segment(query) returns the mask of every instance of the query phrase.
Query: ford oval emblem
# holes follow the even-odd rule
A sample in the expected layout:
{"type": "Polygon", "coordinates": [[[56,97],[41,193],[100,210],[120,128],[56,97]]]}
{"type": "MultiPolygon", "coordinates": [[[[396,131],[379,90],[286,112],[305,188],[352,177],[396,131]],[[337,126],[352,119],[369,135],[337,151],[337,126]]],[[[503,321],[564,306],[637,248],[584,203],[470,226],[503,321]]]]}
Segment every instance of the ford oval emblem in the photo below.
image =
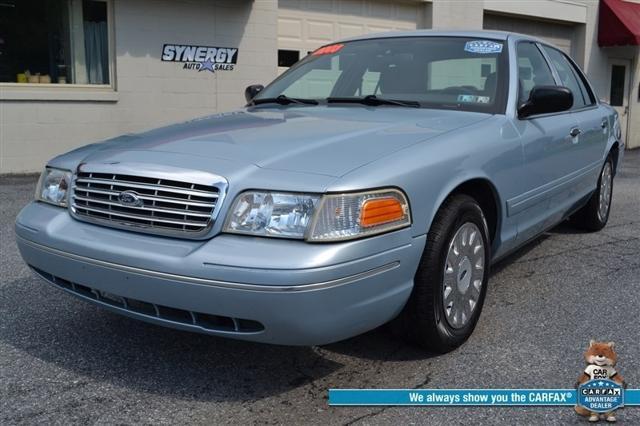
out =
{"type": "Polygon", "coordinates": [[[130,207],[139,207],[143,205],[143,201],[142,201],[137,193],[133,191],[122,191],[118,196],[118,200],[123,206],[130,207]]]}

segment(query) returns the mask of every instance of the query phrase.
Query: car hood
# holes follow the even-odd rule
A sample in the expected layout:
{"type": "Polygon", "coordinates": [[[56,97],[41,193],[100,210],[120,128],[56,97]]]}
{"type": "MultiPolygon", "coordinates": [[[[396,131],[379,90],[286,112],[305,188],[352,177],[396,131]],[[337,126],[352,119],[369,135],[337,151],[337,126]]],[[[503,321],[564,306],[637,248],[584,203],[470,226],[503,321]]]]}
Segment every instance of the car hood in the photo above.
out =
{"type": "Polygon", "coordinates": [[[183,167],[206,168],[206,163],[226,163],[230,168],[253,165],[259,168],[339,177],[356,168],[411,145],[488,118],[487,114],[457,111],[387,107],[366,107],[358,106],[307,106],[293,107],[265,106],[249,108],[230,113],[218,114],[138,134],[124,136],[96,145],[83,162],[156,162],[173,157],[178,158],[183,167]]]}

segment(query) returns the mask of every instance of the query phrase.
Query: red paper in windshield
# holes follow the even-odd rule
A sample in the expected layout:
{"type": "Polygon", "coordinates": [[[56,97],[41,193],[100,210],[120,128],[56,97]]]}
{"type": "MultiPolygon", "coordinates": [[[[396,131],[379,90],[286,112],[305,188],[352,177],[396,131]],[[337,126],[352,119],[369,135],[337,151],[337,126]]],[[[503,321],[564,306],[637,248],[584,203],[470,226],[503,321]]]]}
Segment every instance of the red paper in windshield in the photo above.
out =
{"type": "Polygon", "coordinates": [[[333,44],[335,45],[330,45],[322,47],[313,52],[312,55],[319,55],[332,54],[337,52],[345,46],[342,44],[333,44]]]}

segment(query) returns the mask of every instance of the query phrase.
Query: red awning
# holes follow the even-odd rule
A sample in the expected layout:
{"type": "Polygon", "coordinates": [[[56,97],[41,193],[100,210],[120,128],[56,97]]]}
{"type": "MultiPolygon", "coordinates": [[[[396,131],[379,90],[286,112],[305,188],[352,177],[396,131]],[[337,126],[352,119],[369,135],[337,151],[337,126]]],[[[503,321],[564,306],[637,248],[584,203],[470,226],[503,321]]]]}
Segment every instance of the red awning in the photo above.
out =
{"type": "Polygon", "coordinates": [[[621,0],[601,0],[599,14],[598,42],[599,46],[613,46],[640,45],[640,3],[621,0]]]}

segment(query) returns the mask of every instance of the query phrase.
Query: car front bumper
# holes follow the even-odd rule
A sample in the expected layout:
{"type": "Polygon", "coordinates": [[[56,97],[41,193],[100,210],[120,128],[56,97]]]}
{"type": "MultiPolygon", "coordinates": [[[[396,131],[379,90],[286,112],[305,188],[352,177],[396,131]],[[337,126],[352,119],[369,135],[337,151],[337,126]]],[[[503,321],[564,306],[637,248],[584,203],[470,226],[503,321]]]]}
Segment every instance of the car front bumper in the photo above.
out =
{"type": "Polygon", "coordinates": [[[116,312],[153,323],[180,329],[267,343],[297,345],[326,344],[359,334],[387,322],[400,312],[411,293],[414,275],[425,243],[425,236],[412,237],[410,228],[362,240],[328,244],[311,244],[299,241],[221,235],[206,241],[190,241],[152,236],[98,226],[74,220],[66,210],[34,201],[24,208],[16,220],[17,243],[25,262],[47,281],[68,292],[116,312]]]}

